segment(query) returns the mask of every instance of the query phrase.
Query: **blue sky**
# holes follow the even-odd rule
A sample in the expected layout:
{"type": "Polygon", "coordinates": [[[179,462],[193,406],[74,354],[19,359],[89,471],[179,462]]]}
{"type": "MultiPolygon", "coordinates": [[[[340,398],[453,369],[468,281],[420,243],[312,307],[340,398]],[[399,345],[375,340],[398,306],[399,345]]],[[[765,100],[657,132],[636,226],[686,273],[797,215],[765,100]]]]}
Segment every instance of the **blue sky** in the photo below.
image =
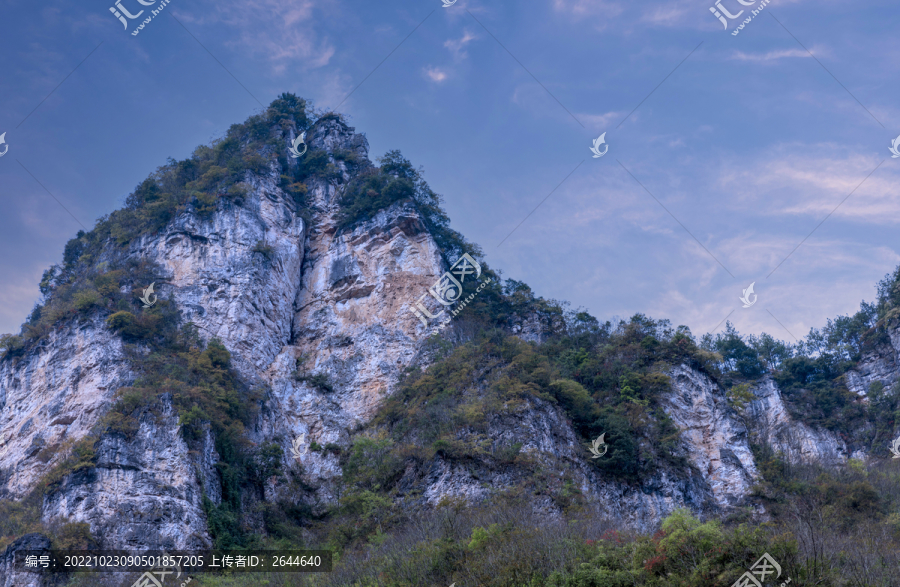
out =
{"type": "Polygon", "coordinates": [[[716,328],[726,316],[744,333],[767,332],[789,341],[875,297],[875,283],[900,263],[900,161],[887,150],[900,132],[900,69],[895,32],[900,6],[887,0],[864,2],[774,0],[735,37],[731,33],[763,0],[742,7],[737,0],[720,2],[731,13],[746,11],[725,30],[709,9],[713,1],[542,0],[530,2],[459,1],[445,10],[439,0],[362,2],[258,0],[174,0],[136,36],[129,34],[162,0],[144,8],[135,0],[120,1],[130,13],[146,12],[127,29],[110,12],[111,0],[81,2],[0,0],[0,129],[9,147],[0,164],[0,333],[16,331],[36,300],[41,272],[60,259],[64,243],[81,228],[122,205],[127,194],[169,156],[181,159],[288,90],[326,110],[337,106],[370,141],[372,158],[397,148],[424,172],[432,188],[443,196],[454,227],[482,247],[490,266],[531,285],[537,295],[569,301],[602,319],[642,312],[689,326],[696,335],[716,328]],[[737,298],[752,281],[759,301],[746,310],[737,298]],[[609,152],[593,159],[591,141],[605,131],[609,152]]]}

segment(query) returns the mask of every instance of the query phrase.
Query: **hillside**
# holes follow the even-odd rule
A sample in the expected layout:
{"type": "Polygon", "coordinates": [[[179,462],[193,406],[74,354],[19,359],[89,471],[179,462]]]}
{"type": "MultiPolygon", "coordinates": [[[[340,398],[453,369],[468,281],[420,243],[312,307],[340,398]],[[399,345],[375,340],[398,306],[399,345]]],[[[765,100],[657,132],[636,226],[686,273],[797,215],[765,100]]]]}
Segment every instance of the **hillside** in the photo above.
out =
{"type": "Polygon", "coordinates": [[[793,585],[900,586],[900,461],[891,459],[889,444],[900,432],[900,267],[878,285],[878,300],[791,345],[767,336],[742,336],[728,325],[724,333],[695,337],[688,328],[640,314],[614,324],[533,294],[530,288],[491,269],[480,249],[455,231],[422,173],[396,150],[371,163],[366,139],[336,114],[316,112],[303,100],[287,94],[184,161],[170,160],[137,186],[123,207],[67,243],[61,263],[46,270],[39,286],[43,297],[18,333],[0,338],[0,535],[6,550],[0,568],[2,587],[124,584],[125,575],[49,578],[10,569],[12,553],[30,548],[116,549],[325,548],[338,554],[333,574],[196,576],[193,585],[505,586],[730,586],[766,552],[775,558],[793,585]],[[428,294],[465,256],[472,261],[457,287],[443,290],[447,306],[428,294]],[[587,447],[602,433],[609,451],[595,460],[587,447]],[[287,150],[303,132],[308,150],[297,159],[287,150]]]}

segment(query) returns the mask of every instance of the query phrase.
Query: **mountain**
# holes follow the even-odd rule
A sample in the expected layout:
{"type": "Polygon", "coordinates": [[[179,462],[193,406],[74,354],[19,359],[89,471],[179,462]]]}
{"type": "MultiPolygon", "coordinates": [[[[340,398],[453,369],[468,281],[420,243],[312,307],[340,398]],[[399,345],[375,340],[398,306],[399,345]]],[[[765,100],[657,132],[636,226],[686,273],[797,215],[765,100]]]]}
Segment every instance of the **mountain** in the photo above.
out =
{"type": "MultiPolygon", "coordinates": [[[[879,299],[792,347],[768,337],[742,337],[732,329],[697,340],[686,327],[638,314],[615,325],[534,295],[526,284],[502,277],[488,266],[479,248],[449,227],[449,219],[419,171],[394,150],[372,164],[367,141],[336,114],[316,112],[296,96],[286,94],[185,161],[170,160],[137,186],[125,205],[67,243],[61,263],[46,270],[40,286],[43,297],[19,333],[0,339],[0,531],[6,551],[0,566],[3,587],[113,584],[111,577],[49,577],[12,568],[13,555],[27,549],[200,550],[214,548],[326,548],[341,554],[334,573],[316,580],[322,585],[731,585],[767,549],[778,552],[794,583],[841,575],[854,565],[807,541],[816,533],[790,522],[819,515],[822,532],[854,519],[854,531],[881,531],[882,545],[869,544],[863,554],[896,565],[900,530],[900,496],[888,481],[900,479],[886,446],[900,431],[900,269],[881,284],[879,299]],[[607,452],[595,459],[587,447],[602,433],[607,452]],[[649,557],[632,564],[622,553],[640,545],[649,557]],[[295,158],[288,149],[304,131],[307,151],[295,158]],[[710,536],[732,550],[712,558],[710,536]],[[789,539],[765,532],[766,523],[791,533],[789,539]],[[698,547],[689,563],[676,557],[698,547]]],[[[250,575],[219,582],[196,576],[195,585],[240,585],[259,580],[250,575]]],[[[272,585],[305,584],[292,575],[273,574],[272,585]]]]}

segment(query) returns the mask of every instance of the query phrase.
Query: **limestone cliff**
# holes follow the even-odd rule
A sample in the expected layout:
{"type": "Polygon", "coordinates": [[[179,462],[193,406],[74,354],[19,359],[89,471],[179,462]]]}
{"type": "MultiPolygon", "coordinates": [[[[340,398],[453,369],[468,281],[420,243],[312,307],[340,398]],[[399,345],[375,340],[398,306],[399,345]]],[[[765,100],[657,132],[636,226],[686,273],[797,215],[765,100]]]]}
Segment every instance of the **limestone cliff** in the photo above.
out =
{"type": "MultiPolygon", "coordinates": [[[[335,501],[334,481],[342,472],[335,452],[309,449],[312,444],[348,446],[351,434],[368,423],[407,367],[429,365],[423,344],[427,328],[408,310],[447,268],[436,240],[414,203],[400,201],[347,228],[338,229],[339,198],[356,173],[369,168],[367,139],[334,117],[324,117],[307,131],[310,150],[325,152],[338,173],[328,179],[313,177],[307,183],[311,214],[304,218],[280,186],[281,160],[296,165],[285,153],[270,154],[265,171],[246,171],[247,194],[239,201],[220,200],[209,218],[185,209],[158,231],[129,244],[128,257],[154,262],[163,271],[156,289],[161,297],[176,302],[184,321],[193,321],[206,341],[216,336],[232,354],[234,367],[247,383],[266,392],[258,418],[246,435],[255,445],[276,442],[284,449],[283,467],[300,472],[311,491],[303,498],[321,506],[335,501]],[[337,152],[353,154],[360,165],[353,171],[337,152]],[[296,459],[291,458],[294,438],[304,438],[296,459]]],[[[514,443],[559,482],[569,479],[585,499],[624,523],[647,531],[678,506],[713,515],[745,504],[758,475],[749,444],[749,432],[756,431],[787,456],[828,463],[849,457],[846,445],[832,433],[814,430],[790,418],[773,378],[757,383],[746,422],[728,405],[723,388],[701,371],[683,364],[669,368],[670,387],[662,406],[681,432],[680,454],[690,462],[687,471],[665,466],[639,485],[611,481],[590,466],[576,432],[559,407],[534,398],[519,418],[494,417],[488,424],[491,452],[514,443]]],[[[179,418],[165,397],[162,419],[144,418],[133,441],[108,433],[97,442],[95,466],[72,473],[43,501],[42,518],[87,522],[105,549],[195,549],[211,544],[201,500],[221,501],[214,443],[209,432],[199,451],[191,451],[179,434],[179,418]]],[[[0,361],[0,491],[4,497],[21,498],[65,455],[71,443],[87,435],[110,404],[117,389],[133,382],[120,339],[99,318],[67,322],[23,356],[0,361]]],[[[424,469],[405,473],[401,486],[420,492],[422,504],[435,504],[444,496],[481,499],[494,489],[513,485],[521,470],[486,459],[467,466],[437,457],[424,469]]],[[[872,380],[890,384],[898,379],[898,335],[892,346],[866,358],[846,377],[850,388],[862,395],[872,380]]],[[[537,342],[545,336],[542,324],[532,316],[511,318],[509,332],[537,342]]],[[[272,483],[261,499],[294,498],[285,484],[272,483]]],[[[558,506],[536,497],[534,507],[552,515],[558,506]]]]}

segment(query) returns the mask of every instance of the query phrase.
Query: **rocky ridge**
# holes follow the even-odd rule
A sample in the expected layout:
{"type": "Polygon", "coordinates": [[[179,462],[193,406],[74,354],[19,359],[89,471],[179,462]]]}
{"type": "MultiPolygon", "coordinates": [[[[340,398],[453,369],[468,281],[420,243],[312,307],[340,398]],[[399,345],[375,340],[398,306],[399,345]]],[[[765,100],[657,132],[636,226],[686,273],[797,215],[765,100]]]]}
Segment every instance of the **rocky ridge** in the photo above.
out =
{"type": "MultiPolygon", "coordinates": [[[[342,474],[335,454],[308,450],[308,443],[347,445],[351,431],[367,423],[384,398],[392,394],[405,367],[428,362],[421,349],[425,328],[408,309],[445,270],[439,248],[413,204],[396,203],[348,230],[336,230],[337,198],[351,177],[346,164],[332,156],[336,150],[350,151],[367,161],[367,140],[339,121],[329,117],[308,131],[310,149],[325,149],[344,177],[336,181],[313,180],[308,187],[315,212],[309,224],[295,212],[278,183],[279,165],[273,160],[268,173],[246,175],[251,189],[242,204],[222,203],[208,221],[187,212],[172,220],[163,231],[133,244],[130,255],[155,261],[165,271],[158,295],[173,300],[206,339],[217,336],[233,355],[235,368],[245,380],[266,390],[265,407],[248,435],[254,443],[277,442],[284,448],[286,467],[296,466],[290,456],[294,437],[307,440],[297,460],[319,505],[335,500],[331,482],[342,474]],[[326,389],[296,375],[325,375],[331,386],[326,389]]],[[[846,444],[830,432],[817,431],[791,420],[775,382],[768,377],[755,386],[747,424],[729,407],[723,390],[706,375],[684,364],[670,369],[671,389],[664,399],[665,410],[682,432],[682,450],[693,466],[686,476],[664,470],[638,488],[605,480],[585,464],[584,449],[560,408],[535,400],[524,419],[490,421],[489,434],[496,446],[514,441],[546,468],[572,477],[582,494],[609,515],[640,529],[650,529],[677,506],[709,514],[744,504],[758,473],[748,443],[748,429],[766,432],[771,446],[791,458],[829,462],[866,457],[863,453],[848,454],[846,444]]],[[[204,494],[216,503],[221,496],[213,465],[218,460],[210,437],[199,454],[191,454],[178,434],[178,420],[169,407],[160,425],[146,419],[132,442],[107,434],[97,446],[97,466],[71,475],[44,503],[43,518],[87,522],[105,549],[199,548],[209,544],[201,501],[204,494]]],[[[118,388],[131,383],[120,341],[99,319],[55,330],[43,345],[18,360],[0,362],[0,488],[4,496],[21,497],[61,458],[67,443],[87,435],[118,388]]],[[[466,467],[436,458],[425,473],[407,482],[420,488],[424,502],[433,504],[447,496],[474,500],[515,482],[516,470],[466,467]]],[[[896,382],[900,335],[893,333],[893,346],[865,359],[847,377],[849,388],[862,396],[871,381],[896,382]]],[[[541,339],[540,327],[526,317],[518,328],[531,339],[541,339]]],[[[264,498],[287,497],[285,486],[268,487],[264,498]]],[[[553,513],[553,503],[537,501],[535,507],[553,513]]]]}

